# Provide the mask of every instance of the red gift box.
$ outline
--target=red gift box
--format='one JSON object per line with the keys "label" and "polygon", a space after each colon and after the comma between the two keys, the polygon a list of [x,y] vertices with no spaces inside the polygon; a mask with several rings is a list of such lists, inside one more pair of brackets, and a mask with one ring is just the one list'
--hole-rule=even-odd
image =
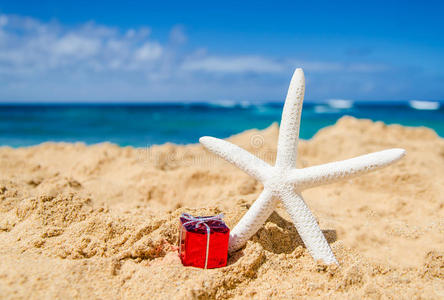
{"label": "red gift box", "polygon": [[184,266],[192,266],[202,268],[214,268],[226,266],[227,262],[229,234],[230,230],[222,220],[223,216],[222,214],[216,216],[198,217],[194,217],[188,214],[182,214],[180,218],[179,253],[181,259]]}

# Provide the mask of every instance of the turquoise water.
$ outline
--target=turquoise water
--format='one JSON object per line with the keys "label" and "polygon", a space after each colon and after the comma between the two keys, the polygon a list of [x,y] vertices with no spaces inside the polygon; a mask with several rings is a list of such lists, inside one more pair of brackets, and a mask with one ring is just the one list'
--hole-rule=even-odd
{"label": "turquoise water", "polygon": [[[264,129],[274,122],[279,122],[283,103],[256,105],[232,105],[228,106],[207,104],[114,104],[110,105],[80,104],[0,105],[0,144],[16,147],[33,145],[48,141],[83,142],[90,144],[107,141],[124,146],[130,145],[140,147],[168,142],[180,144],[197,143],[200,136],[208,135],[224,138],[251,128]],[[388,124],[394,123],[409,126],[426,126],[434,129],[440,136],[444,136],[444,103],[430,103],[423,105],[406,102],[370,102],[366,103],[340,102],[338,103],[305,103],[302,115],[301,135],[302,139],[309,139],[321,128],[333,124],[343,115],[382,121]]]}

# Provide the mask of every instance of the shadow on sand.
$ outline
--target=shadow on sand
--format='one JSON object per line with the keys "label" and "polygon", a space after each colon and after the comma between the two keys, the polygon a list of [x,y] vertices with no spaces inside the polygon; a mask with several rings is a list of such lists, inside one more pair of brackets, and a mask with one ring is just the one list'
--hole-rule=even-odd
{"label": "shadow on sand", "polygon": [[[304,244],[292,222],[289,222],[277,213],[273,212],[271,216],[267,220],[266,224],[252,237],[252,240],[260,244],[263,248],[263,249],[276,254],[284,253],[289,254],[293,252],[299,245],[305,248]],[[329,244],[337,241],[337,234],[336,230],[331,230],[327,229],[322,231]],[[244,254],[243,252],[244,248],[229,255],[228,265],[231,265],[237,262]]]}

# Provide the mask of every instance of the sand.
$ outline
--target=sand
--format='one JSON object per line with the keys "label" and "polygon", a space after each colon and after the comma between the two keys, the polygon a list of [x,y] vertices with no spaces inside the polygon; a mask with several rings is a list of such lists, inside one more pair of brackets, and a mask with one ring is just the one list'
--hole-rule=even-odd
{"label": "sand", "polygon": [[[428,128],[410,128],[344,117],[333,126],[321,130],[310,141],[302,141],[299,146],[299,166],[309,166],[355,156],[392,147],[404,147],[408,155],[393,166],[358,178],[305,191],[303,195],[316,216],[341,266],[326,266],[311,259],[281,204],[262,228],[242,250],[229,257],[228,267],[206,270],[182,266],[176,251],[178,236],[178,216],[184,211],[198,216],[224,212],[227,224],[232,228],[259,194],[263,186],[241,171],[207,152],[199,144],[182,146],[168,144],[144,149],[118,146],[107,143],[90,146],[82,144],[48,143],[26,148],[0,147],[0,298],[4,298],[159,299],[255,298],[259,299],[304,297],[309,298],[418,298],[435,299],[444,298],[444,141]],[[272,163],[275,156],[278,127],[274,124],[262,131],[250,130],[228,139]]]}

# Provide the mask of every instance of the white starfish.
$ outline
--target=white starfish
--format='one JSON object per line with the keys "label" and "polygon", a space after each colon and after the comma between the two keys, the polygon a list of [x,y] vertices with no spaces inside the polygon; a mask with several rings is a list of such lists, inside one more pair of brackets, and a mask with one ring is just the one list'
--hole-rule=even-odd
{"label": "white starfish", "polygon": [[230,233],[229,246],[230,253],[239,249],[247,242],[247,240],[259,230],[274,210],[279,199],[282,201],[307,249],[314,259],[323,261],[328,264],[338,263],[317,222],[301,195],[302,190],[324,184],[330,183],[368,172],[388,165],[400,159],[406,152],[402,149],[391,149],[369,154],[346,160],[300,169],[296,169],[297,148],[301,113],[305,87],[305,79],[302,69],[296,69],[292,78],[283,110],[279,134],[277,154],[275,165],[271,166],[267,163],[239,147],[226,141],[211,137],[201,137],[200,142],[207,148],[263,183],[264,189],[258,198]]}

